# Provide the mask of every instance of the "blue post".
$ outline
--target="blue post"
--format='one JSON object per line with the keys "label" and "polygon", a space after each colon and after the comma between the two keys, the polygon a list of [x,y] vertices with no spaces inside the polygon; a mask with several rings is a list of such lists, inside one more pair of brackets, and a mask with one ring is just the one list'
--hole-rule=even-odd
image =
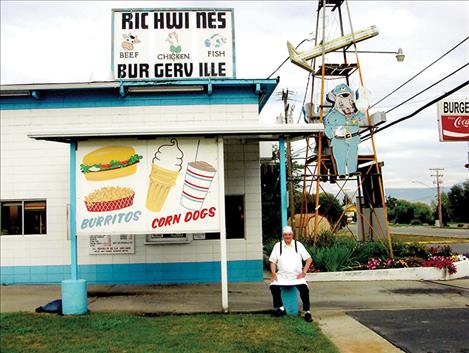
{"label": "blue post", "polygon": [[279,143],[279,154],[280,172],[280,176],[281,210],[281,227],[288,225],[287,216],[287,195],[286,182],[287,184],[286,175],[286,165],[285,142],[285,138],[280,136]]}
{"label": "blue post", "polygon": [[82,279],[78,279],[77,241],[76,226],[76,152],[77,142],[71,142],[70,147],[70,228],[71,256],[71,279],[62,281],[61,285],[62,299],[62,311],[64,315],[80,315],[88,312],[87,297],[87,285],[86,281]]}
{"label": "blue post", "polygon": [[70,230],[71,252],[71,280],[78,280],[78,272],[77,249],[76,224],[76,153],[77,143],[74,141],[70,143]]}
{"label": "blue post", "polygon": [[[288,225],[287,212],[287,191],[286,184],[287,186],[286,173],[286,163],[285,142],[285,138],[280,136],[279,143],[279,147],[280,177],[281,206],[281,227]],[[281,291],[282,301],[288,315],[296,315],[299,313],[298,296],[298,292],[295,286],[290,287],[282,287]]]}

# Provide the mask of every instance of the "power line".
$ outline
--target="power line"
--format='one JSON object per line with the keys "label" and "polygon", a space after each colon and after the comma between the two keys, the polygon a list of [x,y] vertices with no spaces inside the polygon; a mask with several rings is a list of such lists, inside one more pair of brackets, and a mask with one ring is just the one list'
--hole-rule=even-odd
{"label": "power line", "polygon": [[[301,108],[300,113],[298,117],[297,124],[298,124],[301,118],[301,116],[303,112],[303,108],[305,104],[308,91],[309,83],[312,76],[311,74],[308,74],[308,77],[305,89],[305,93],[303,99],[302,106],[302,110]],[[313,83],[314,85],[314,80]]]}
{"label": "power line", "polygon": [[[469,84],[469,80],[438,97],[429,102],[412,113],[408,115],[393,122],[376,129],[374,132],[376,135],[376,133],[381,131],[394,125],[410,118],[414,116],[435,103],[456,92]],[[371,132],[367,135],[365,136],[360,140],[364,141],[368,140],[371,136]]]}
{"label": "power line", "polygon": [[[403,104],[401,102],[401,105],[411,105],[420,103],[425,102],[426,102],[430,99],[433,99],[437,97],[438,96],[434,95],[431,97],[424,98]],[[390,105],[381,106],[374,108],[377,109],[383,109],[394,108],[395,106],[394,104],[390,104]]]}
{"label": "power line", "polygon": [[370,107],[371,108],[378,104],[390,96],[398,90],[404,86],[422,73],[433,65],[440,60],[459,46],[467,40],[469,39],[469,37],[467,37],[464,39],[449,50],[422,70],[413,76],[401,85],[388,94]]}
{"label": "power line", "polygon": [[[289,57],[288,55],[287,57],[271,74],[266,78],[269,79],[285,64],[288,61]],[[297,48],[306,41],[310,41],[312,39],[304,39],[295,47],[295,49],[299,49]]]}
{"label": "power line", "polygon": [[466,63],[466,64],[462,66],[456,70],[439,80],[418,93],[399,104],[394,107],[386,112],[386,114],[396,109],[402,105],[406,103],[416,97],[438,84],[444,80],[450,77],[464,68],[469,65],[469,63]]}

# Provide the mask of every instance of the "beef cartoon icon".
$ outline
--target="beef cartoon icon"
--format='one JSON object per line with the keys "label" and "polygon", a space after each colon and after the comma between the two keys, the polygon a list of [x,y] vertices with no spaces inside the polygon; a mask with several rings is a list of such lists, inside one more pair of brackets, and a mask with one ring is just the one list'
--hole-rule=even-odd
{"label": "beef cartoon icon", "polygon": [[133,33],[129,33],[127,34],[123,34],[124,41],[123,41],[121,45],[123,49],[127,51],[131,51],[134,50],[134,44],[137,44],[141,42],[136,35],[131,34]]}

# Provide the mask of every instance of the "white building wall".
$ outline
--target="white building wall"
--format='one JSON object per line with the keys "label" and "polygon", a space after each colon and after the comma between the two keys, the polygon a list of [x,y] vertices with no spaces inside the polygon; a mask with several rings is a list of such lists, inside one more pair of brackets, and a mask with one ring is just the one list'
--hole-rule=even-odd
{"label": "white building wall", "polygon": [[[89,108],[15,110],[1,111],[1,200],[18,200],[47,199],[47,235],[0,236],[1,266],[25,266],[70,265],[70,242],[67,238],[67,206],[69,202],[69,144],[32,140],[26,136],[29,131],[57,127],[63,128],[98,127],[126,127],[161,124],[182,125],[196,122],[200,124],[209,123],[217,124],[258,123],[258,105],[240,105],[151,106],[145,107]],[[260,189],[259,149],[257,142],[248,143],[238,140],[225,140],[225,194],[245,194],[245,239],[232,239],[227,242],[228,260],[262,260],[261,196]],[[136,236],[135,255],[89,255],[89,239],[83,236],[78,239],[78,264],[111,264],[195,262],[220,261],[220,246],[218,240],[196,240],[189,244],[159,245],[144,245],[144,236]]]}

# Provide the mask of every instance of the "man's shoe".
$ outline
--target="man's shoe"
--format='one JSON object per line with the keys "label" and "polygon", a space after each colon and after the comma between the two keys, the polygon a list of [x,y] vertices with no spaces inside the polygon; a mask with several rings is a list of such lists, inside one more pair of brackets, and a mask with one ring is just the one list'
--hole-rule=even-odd
{"label": "man's shoe", "polygon": [[304,318],[305,321],[307,322],[311,322],[313,321],[311,313],[305,313]]}
{"label": "man's shoe", "polygon": [[274,311],[274,316],[277,317],[285,316],[286,315],[286,311],[284,310],[282,310],[279,308]]}

